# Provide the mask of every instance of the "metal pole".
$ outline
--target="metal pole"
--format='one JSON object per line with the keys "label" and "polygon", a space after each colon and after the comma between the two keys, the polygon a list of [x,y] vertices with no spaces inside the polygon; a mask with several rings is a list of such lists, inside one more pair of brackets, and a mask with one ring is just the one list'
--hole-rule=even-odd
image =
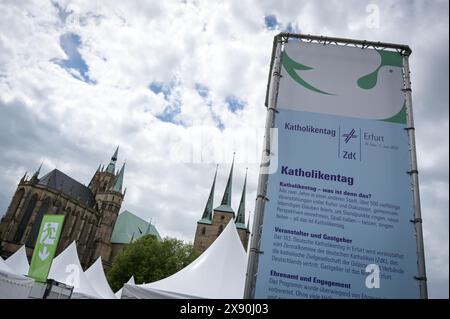
{"label": "metal pole", "polygon": [[418,258],[418,275],[415,279],[419,280],[420,294],[421,298],[428,299],[425,259],[422,225],[418,176],[418,170],[416,152],[415,132],[412,108],[412,96],[409,63],[408,56],[403,56],[404,74],[404,86],[405,100],[407,115],[407,125],[406,129],[408,134],[410,146],[410,150],[411,170],[407,173],[411,174],[413,197],[414,219],[410,221],[413,222],[415,226]]}
{"label": "metal pole", "polygon": [[260,240],[262,229],[262,223],[265,203],[267,199],[266,196],[268,175],[268,171],[263,171],[270,166],[271,146],[271,129],[274,124],[276,109],[276,103],[278,91],[281,67],[281,50],[282,44],[281,37],[278,35],[274,37],[272,53],[272,58],[267,89],[266,100],[267,113],[265,129],[263,157],[262,163],[260,167],[260,171],[257,192],[251,240],[245,285],[244,296],[245,299],[254,298],[256,279],[256,273],[259,254],[263,252],[259,251],[260,246]]}
{"label": "metal pole", "polygon": [[410,56],[411,50],[408,45],[380,42],[361,40],[322,36],[312,35],[284,33],[280,33],[278,36],[286,39],[291,38],[301,39],[314,42],[325,43],[332,43],[346,45],[350,44],[364,48],[370,47],[377,48],[386,48],[393,49],[401,51],[402,55]]}

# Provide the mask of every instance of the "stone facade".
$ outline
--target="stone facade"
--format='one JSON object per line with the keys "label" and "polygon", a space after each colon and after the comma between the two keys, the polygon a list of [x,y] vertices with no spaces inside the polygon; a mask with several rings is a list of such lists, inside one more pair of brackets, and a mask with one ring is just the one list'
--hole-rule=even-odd
{"label": "stone facade", "polygon": [[28,257],[31,258],[41,221],[44,214],[61,214],[66,216],[56,254],[64,250],[72,241],[76,240],[78,253],[82,267],[87,268],[101,255],[106,270],[111,266],[111,235],[125,194],[122,190],[124,167],[119,172],[115,172],[115,163],[117,159],[117,150],[106,170],[99,167],[88,186],[83,185],[56,169],[39,179],[40,169],[29,179],[25,176],[20,180],[9,206],[0,223],[0,243],[2,247],[2,257],[6,258],[25,244]]}
{"label": "stone facade", "polygon": [[220,234],[229,222],[234,218],[234,214],[229,213],[225,212],[215,211],[214,212],[211,224],[202,223],[198,223],[197,226],[194,242],[194,247],[202,252],[208,248],[215,240]]}

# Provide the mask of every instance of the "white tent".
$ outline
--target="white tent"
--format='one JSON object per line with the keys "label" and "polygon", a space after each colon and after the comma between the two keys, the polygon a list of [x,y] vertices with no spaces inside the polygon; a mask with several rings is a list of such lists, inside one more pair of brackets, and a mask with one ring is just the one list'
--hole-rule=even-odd
{"label": "white tent", "polygon": [[85,272],[86,277],[91,285],[100,296],[105,299],[117,299],[116,295],[112,291],[107,280],[103,269],[101,257],[99,257]]}
{"label": "white tent", "polygon": [[34,280],[17,273],[11,268],[7,265],[5,261],[0,257],[0,299],[24,299],[28,297],[33,286]]}
{"label": "white tent", "polygon": [[[115,295],[118,299],[121,299],[123,288],[122,288],[116,292]],[[128,284],[135,285],[135,283],[134,276],[133,276],[125,283]]]}
{"label": "white tent", "polygon": [[79,261],[75,241],[74,241],[62,252],[54,259],[48,277],[64,284],[74,287],[72,295],[72,299],[81,299],[102,298],[91,285],[84,272]]}
{"label": "white tent", "polygon": [[173,275],[166,278],[149,284],[137,285],[125,284],[122,293],[122,298],[203,298],[226,299],[238,299],[243,298],[246,272],[247,256],[236,229],[234,221],[230,221],[222,233],[204,253],[188,266]]}
{"label": "white tent", "polygon": [[29,270],[29,265],[28,258],[27,258],[25,245],[24,245],[19,249],[5,261],[6,264],[18,274],[23,275],[27,275]]}

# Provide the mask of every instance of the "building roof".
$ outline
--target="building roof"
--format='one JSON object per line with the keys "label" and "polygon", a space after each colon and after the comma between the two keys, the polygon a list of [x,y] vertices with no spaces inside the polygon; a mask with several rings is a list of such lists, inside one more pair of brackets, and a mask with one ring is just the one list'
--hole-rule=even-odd
{"label": "building roof", "polygon": [[125,209],[118,217],[115,224],[111,239],[111,243],[129,244],[131,242],[145,235],[150,234],[155,236],[158,240],[162,240],[158,232],[155,227],[151,223],[147,222],[141,218],[130,212]]}
{"label": "building roof", "polygon": [[239,203],[238,213],[235,221],[237,229],[247,229],[246,225],[245,224],[245,206],[246,188],[247,176],[247,172],[246,172],[243,189],[240,204]]}
{"label": "building roof", "polygon": [[213,181],[213,183],[211,189],[205,209],[201,220],[198,221],[198,223],[207,224],[211,224],[212,222],[213,207],[214,193],[215,186],[218,166],[217,166]]}
{"label": "building roof", "polygon": [[112,174],[115,174],[115,165],[118,157],[118,153],[119,147],[118,145],[117,147],[111,159],[111,160],[106,169],[106,172],[108,172]]}
{"label": "building roof", "polygon": [[234,217],[234,212],[232,208],[231,207],[232,184],[232,180],[234,163],[234,153],[233,155],[233,159],[229,175],[224,193],[222,200],[221,205],[214,209],[215,211],[219,211],[223,212],[232,213]]}
{"label": "building roof", "polygon": [[125,162],[120,170],[120,171],[115,180],[114,184],[112,188],[113,191],[121,193],[122,192],[123,176],[124,178]]}
{"label": "building roof", "polygon": [[56,190],[60,190],[65,194],[71,197],[80,201],[90,207],[94,207],[95,203],[95,199],[93,194],[91,190],[86,186],[80,183],[74,179],[67,175],[57,169],[54,169],[39,179],[38,184],[47,186]]}

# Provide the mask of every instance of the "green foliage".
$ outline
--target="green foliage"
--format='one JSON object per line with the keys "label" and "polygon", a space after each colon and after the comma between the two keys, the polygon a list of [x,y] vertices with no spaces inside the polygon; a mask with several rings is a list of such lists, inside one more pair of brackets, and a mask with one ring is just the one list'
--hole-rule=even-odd
{"label": "green foliage", "polygon": [[180,240],[166,237],[162,241],[158,241],[154,235],[147,235],[140,238],[136,241],[130,244],[121,252],[116,257],[108,274],[108,278],[111,288],[115,291],[119,290],[133,275],[137,284],[153,282],[167,277],[175,273],[185,267],[198,257],[200,253],[194,249],[192,244],[187,244]]}

